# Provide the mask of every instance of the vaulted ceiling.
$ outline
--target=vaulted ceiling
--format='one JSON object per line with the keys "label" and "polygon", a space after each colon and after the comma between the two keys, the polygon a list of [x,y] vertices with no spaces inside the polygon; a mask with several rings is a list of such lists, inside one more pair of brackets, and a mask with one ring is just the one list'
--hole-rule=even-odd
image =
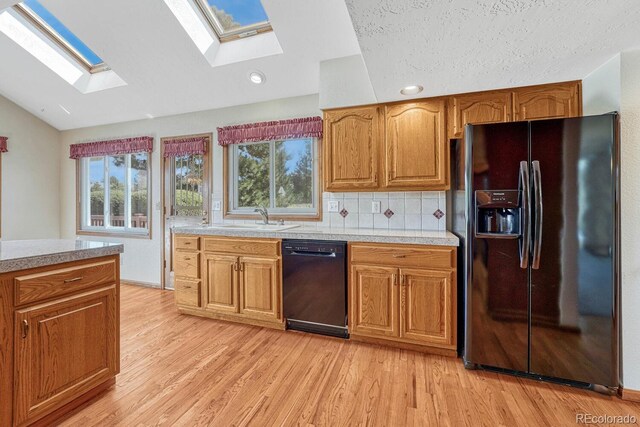
{"label": "vaulted ceiling", "polygon": [[[283,53],[214,67],[197,48],[163,0],[39,0],[100,56],[126,82],[125,86],[84,94],[69,84],[3,34],[0,34],[0,93],[60,130],[163,116],[315,93],[319,90],[319,62],[362,53],[376,97],[381,102],[403,99],[398,90],[407,85],[418,84],[425,86],[421,97],[584,78],[590,72],[620,51],[640,47],[640,3],[636,0],[588,0],[577,2],[562,0],[262,0]],[[261,70],[268,77],[265,84],[257,86],[250,83],[246,75],[253,70]],[[0,10],[15,4],[16,0],[0,0]]]}
{"label": "vaulted ceiling", "polygon": [[346,0],[372,84],[378,101],[401,100],[400,89],[408,85],[420,84],[425,89],[419,96],[432,96],[570,80],[582,78],[620,51],[640,46],[640,2],[636,0],[588,0],[582,1],[545,0]]}
{"label": "vaulted ceiling", "polygon": [[[319,61],[360,53],[359,48],[344,0],[263,0],[263,4],[270,19],[283,53],[257,59],[213,67],[197,48],[163,0],[40,0],[43,4],[92,49],[126,82],[126,86],[85,94],[77,90],[7,37],[0,33],[0,93],[60,130],[169,115],[315,93],[319,92]],[[259,86],[250,83],[246,75],[252,70],[261,70],[266,76],[266,83]],[[12,5],[15,1],[0,0],[0,7]]]}

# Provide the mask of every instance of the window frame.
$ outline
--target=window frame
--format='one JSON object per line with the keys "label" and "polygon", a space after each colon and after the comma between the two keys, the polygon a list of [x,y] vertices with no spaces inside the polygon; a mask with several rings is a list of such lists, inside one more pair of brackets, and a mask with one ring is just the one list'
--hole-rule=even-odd
{"label": "window frame", "polygon": [[231,30],[225,30],[215,15],[211,10],[206,0],[193,0],[198,9],[203,15],[220,42],[223,43],[243,38],[254,36],[259,34],[274,31],[269,20],[255,23],[250,25],[244,26]]}
{"label": "window frame", "polygon": [[17,3],[14,8],[18,13],[26,19],[39,31],[57,46],[67,53],[77,62],[91,74],[112,70],[105,62],[93,65],[74,47],[56,31],[35,12],[27,6],[21,3]]}
{"label": "window frame", "polygon": [[301,138],[279,139],[271,141],[263,141],[228,145],[223,147],[223,166],[224,184],[223,191],[224,219],[255,219],[260,217],[250,208],[236,209],[238,196],[237,187],[238,165],[236,152],[237,154],[237,146],[270,143],[269,175],[270,187],[270,205],[275,203],[275,176],[274,165],[275,159],[274,155],[276,143],[291,140],[307,139],[311,140],[313,148],[312,155],[313,162],[312,191],[312,197],[313,207],[309,209],[283,208],[272,208],[268,205],[269,218],[277,220],[310,221],[322,221],[322,168],[321,139],[311,137]]}
{"label": "window frame", "polygon": [[[87,179],[89,162],[92,157],[80,158],[76,160],[76,235],[109,236],[146,239],[152,239],[152,158],[151,153],[142,152],[128,154],[96,156],[104,158],[104,177],[105,181],[104,198],[104,221],[105,225],[101,227],[89,226],[84,225],[84,221],[90,214],[90,203],[86,203],[90,198],[90,186]],[[131,188],[130,184],[131,174],[131,155],[143,155],[147,155],[147,229],[134,228],[127,226],[126,222],[130,222],[131,204]],[[106,159],[117,156],[125,156],[125,218],[125,227],[114,227],[109,224],[109,176],[109,163]]]}

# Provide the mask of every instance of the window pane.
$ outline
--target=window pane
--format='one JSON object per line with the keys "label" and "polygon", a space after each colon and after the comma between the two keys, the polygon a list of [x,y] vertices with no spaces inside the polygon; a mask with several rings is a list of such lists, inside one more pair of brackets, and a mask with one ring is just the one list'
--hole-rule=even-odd
{"label": "window pane", "polygon": [[37,0],[26,0],[21,3],[32,11],[36,15],[61,39],[74,48],[87,62],[93,66],[100,64],[104,61],[99,57],[89,48],[73,33],[63,24],[47,9]]}
{"label": "window pane", "polygon": [[131,171],[130,175],[131,197],[130,203],[131,209],[131,228],[147,228],[148,226],[148,173],[148,154],[142,153],[140,154],[131,154]]}
{"label": "window pane", "polygon": [[120,156],[113,156],[108,158],[109,164],[109,176],[110,210],[110,225],[114,227],[125,227],[125,206],[124,202],[125,198],[125,170],[126,172],[125,155]]}
{"label": "window pane", "polygon": [[238,208],[249,208],[261,206],[270,207],[269,196],[270,185],[269,178],[269,165],[270,147],[269,143],[239,145],[234,148],[237,150],[238,172],[237,182],[238,194]]}
{"label": "window pane", "polygon": [[308,139],[298,140],[277,141],[275,144],[275,174],[276,208],[313,208],[313,147],[312,140]]}
{"label": "window pane", "polygon": [[204,159],[202,155],[186,155],[174,158],[175,182],[175,186],[173,206],[175,211],[174,214],[178,216],[202,216],[205,209],[203,205],[203,195]]}
{"label": "window pane", "polygon": [[104,157],[95,157],[88,159],[88,172],[90,200],[90,217],[87,225],[102,227],[104,226],[104,205],[105,185],[104,181],[105,177],[104,162]]}
{"label": "window pane", "polygon": [[254,24],[269,21],[260,0],[206,0],[209,6],[225,32]]}

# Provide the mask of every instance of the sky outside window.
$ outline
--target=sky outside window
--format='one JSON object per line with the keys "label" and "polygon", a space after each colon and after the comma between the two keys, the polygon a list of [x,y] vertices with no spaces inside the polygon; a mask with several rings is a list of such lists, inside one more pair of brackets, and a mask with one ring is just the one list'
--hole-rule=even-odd
{"label": "sky outside window", "polygon": [[211,8],[225,31],[258,23],[268,21],[268,18],[260,0],[207,0],[207,3]]}
{"label": "sky outside window", "polygon": [[21,3],[30,9],[37,15],[47,24],[64,40],[86,59],[92,67],[103,63],[103,60],[98,56],[89,48],[63,24],[50,12],[36,0],[26,0]]}

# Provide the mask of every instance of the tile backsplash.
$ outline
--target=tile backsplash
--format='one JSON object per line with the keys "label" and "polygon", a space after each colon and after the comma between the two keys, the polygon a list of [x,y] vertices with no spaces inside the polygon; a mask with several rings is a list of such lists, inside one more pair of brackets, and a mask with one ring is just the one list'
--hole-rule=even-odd
{"label": "tile backsplash", "polygon": [[[323,193],[323,220],[320,226],[335,228],[360,228],[393,229],[446,230],[446,192],[395,192],[327,193]],[[328,201],[338,201],[338,212],[328,212]],[[371,210],[376,201],[375,213]],[[381,208],[376,208],[378,203]]]}
{"label": "tile backsplash", "polygon": [[[326,192],[322,194],[323,212],[323,220],[319,222],[305,222],[287,221],[287,223],[294,223],[303,225],[307,227],[397,229],[431,230],[446,230],[446,192],[417,192],[356,192],[334,193]],[[213,211],[213,223],[252,223],[256,220],[224,220],[221,211]],[[329,212],[329,201],[338,202],[337,212]],[[376,209],[376,213],[372,213],[372,206],[375,201],[381,209]]]}

